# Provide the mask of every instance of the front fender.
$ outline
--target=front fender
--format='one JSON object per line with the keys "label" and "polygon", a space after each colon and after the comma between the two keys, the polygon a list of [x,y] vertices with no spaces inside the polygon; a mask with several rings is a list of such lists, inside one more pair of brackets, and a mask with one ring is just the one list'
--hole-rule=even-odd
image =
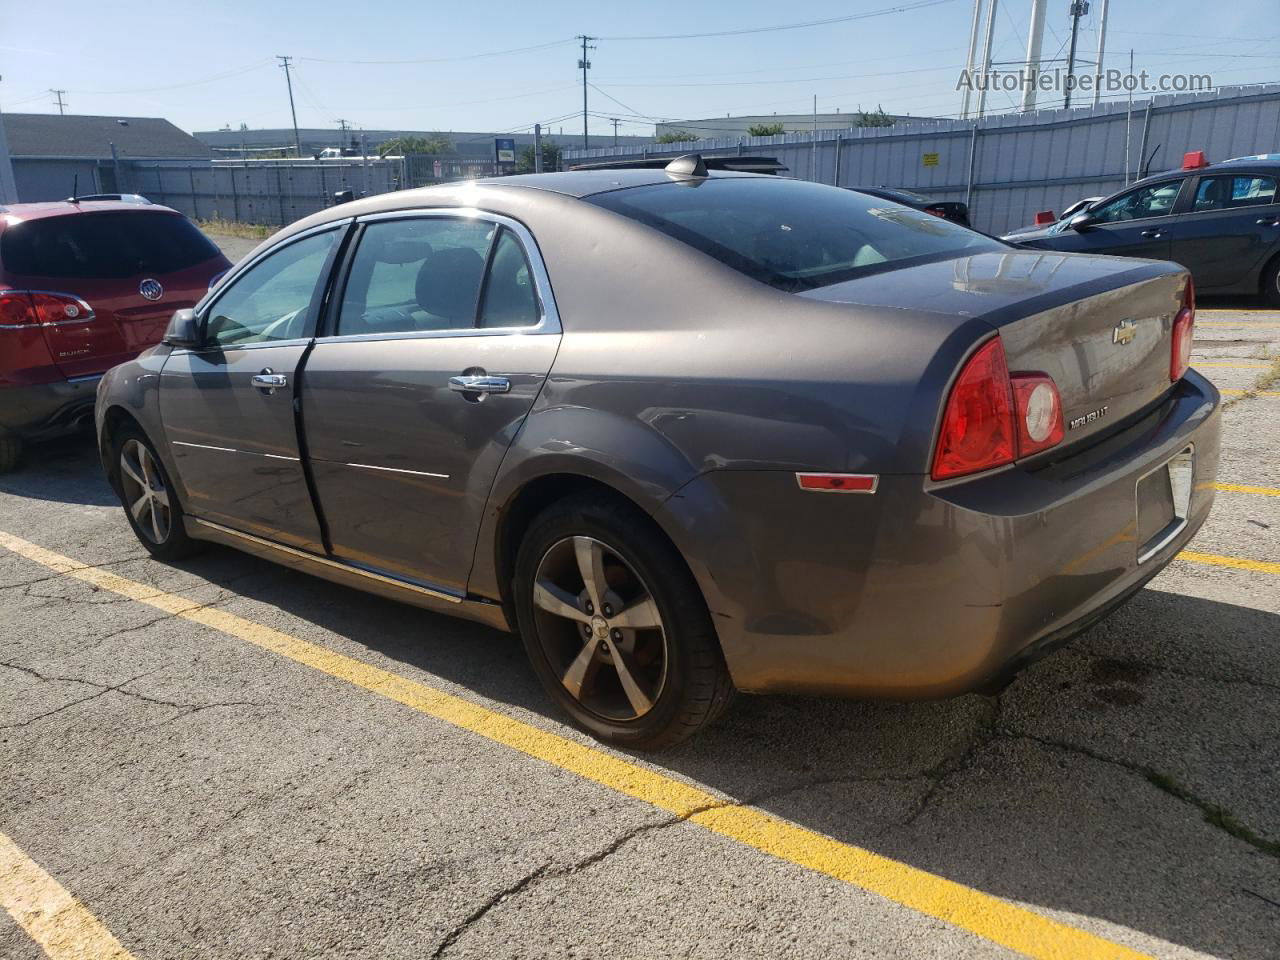
{"label": "front fender", "polygon": [[136,359],[114,367],[105,374],[98,388],[95,409],[95,424],[100,457],[107,477],[112,477],[114,468],[109,427],[114,420],[113,411],[119,411],[138,423],[155,448],[182,502],[186,501],[186,492],[172,457],[160,412],[160,386],[162,370],[171,350],[162,345],[142,353]]}

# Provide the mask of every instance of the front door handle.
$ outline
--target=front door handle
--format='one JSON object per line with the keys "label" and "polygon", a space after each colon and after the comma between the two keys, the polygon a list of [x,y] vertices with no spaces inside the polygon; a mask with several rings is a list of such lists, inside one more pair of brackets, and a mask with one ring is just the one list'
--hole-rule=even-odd
{"label": "front door handle", "polygon": [[276,389],[287,387],[288,379],[286,375],[274,373],[270,368],[266,368],[258,374],[252,375],[251,380],[252,385],[268,395],[273,394]]}
{"label": "front door handle", "polygon": [[500,377],[484,375],[463,375],[450,377],[449,386],[452,391],[463,393],[508,393],[511,388],[510,380],[504,377]]}
{"label": "front door handle", "polygon": [[1162,231],[1159,229],[1149,229],[1141,232],[1141,236],[1145,238],[1151,238],[1153,239],[1158,238],[1162,235]]}
{"label": "front door handle", "polygon": [[1280,226],[1280,217],[1275,217],[1273,218],[1261,218],[1256,221],[1257,225],[1274,226]]}

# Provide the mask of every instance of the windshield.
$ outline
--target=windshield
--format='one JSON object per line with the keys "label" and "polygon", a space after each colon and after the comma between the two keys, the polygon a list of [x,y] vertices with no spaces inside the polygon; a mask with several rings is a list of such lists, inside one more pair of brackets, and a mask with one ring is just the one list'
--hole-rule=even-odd
{"label": "windshield", "polygon": [[220,251],[192,224],[180,215],[152,212],[119,211],[68,215],[32,220],[8,227],[0,238],[0,260],[9,273],[28,276],[76,278],[127,278],[142,273],[172,273],[217,257]]}
{"label": "windshield", "polygon": [[748,276],[790,293],[846,281],[859,275],[932,260],[1006,248],[987,237],[921,211],[861,193],[807,182],[774,178],[739,177],[684,181],[614,191],[589,197],[588,201],[646,224],[705,253]]}

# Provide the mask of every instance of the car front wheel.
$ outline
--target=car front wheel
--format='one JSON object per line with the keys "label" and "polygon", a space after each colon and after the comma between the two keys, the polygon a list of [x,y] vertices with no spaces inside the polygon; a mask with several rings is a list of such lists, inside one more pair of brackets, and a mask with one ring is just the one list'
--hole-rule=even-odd
{"label": "car front wheel", "polygon": [[534,520],[518,551],[513,593],[521,636],[539,678],[548,692],[579,726],[601,739],[619,746],[657,750],[687,738],[718,717],[732,696],[732,687],[704,600],[678,552],[640,510],[606,499],[583,499],[556,504]]}
{"label": "car front wheel", "polygon": [[183,511],[165,469],[149,440],[139,429],[130,427],[121,431],[115,443],[115,473],[116,487],[130,525],[138,539],[153,556],[167,560],[178,559],[193,552],[199,544],[188,537],[183,522]]}

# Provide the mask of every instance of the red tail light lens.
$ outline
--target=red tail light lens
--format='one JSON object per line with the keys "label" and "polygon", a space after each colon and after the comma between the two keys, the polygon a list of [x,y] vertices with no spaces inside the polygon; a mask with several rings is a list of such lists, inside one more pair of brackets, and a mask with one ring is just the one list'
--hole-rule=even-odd
{"label": "red tail light lens", "polygon": [[35,324],[39,322],[30,294],[25,291],[13,290],[0,290],[0,326],[14,326]]}
{"label": "red tail light lens", "polygon": [[932,479],[941,480],[965,475],[1013,462],[1016,450],[1011,383],[1001,339],[995,337],[971,356],[953,386],[945,408],[932,470]]}
{"label": "red tail light lens", "polygon": [[83,322],[95,318],[92,309],[83,299],[71,294],[17,290],[0,290],[0,325],[17,325]]}
{"label": "red tail light lens", "polygon": [[1170,367],[1170,381],[1175,382],[1182,378],[1189,368],[1192,348],[1195,313],[1195,301],[1193,281],[1188,277],[1184,293],[1184,303],[1175,318],[1173,326],[1171,362]]}
{"label": "red tail light lens", "polygon": [[1016,413],[1016,423],[1018,434],[1018,457],[1025,457],[1053,447],[1063,439],[1064,427],[1060,396],[1054,380],[1045,374],[1015,374],[1011,377]]}

